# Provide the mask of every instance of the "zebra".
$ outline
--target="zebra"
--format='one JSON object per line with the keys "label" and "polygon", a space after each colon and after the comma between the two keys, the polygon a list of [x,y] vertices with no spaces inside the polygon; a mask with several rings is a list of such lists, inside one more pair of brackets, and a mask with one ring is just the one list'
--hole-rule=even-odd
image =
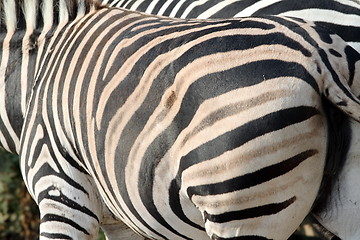
{"label": "zebra", "polygon": [[[360,1],[356,0],[281,0],[271,1],[257,0],[253,1],[247,0],[171,0],[164,1],[152,0],[103,0],[103,3],[118,7],[122,7],[127,9],[165,16],[185,18],[197,18],[201,19],[212,18],[224,18],[254,16],[275,15],[294,17],[313,21],[318,25],[325,27],[336,33],[360,53]],[[312,213],[320,223],[339,236],[345,239],[356,238],[360,235],[360,231],[357,224],[360,220],[360,216],[353,214],[360,211],[357,203],[360,201],[360,194],[354,182],[359,182],[359,147],[360,138],[358,133],[360,128],[357,122],[349,120],[347,130],[343,129],[344,132],[352,132],[351,137],[347,136],[350,141],[347,153],[344,153],[343,160],[343,168],[337,165],[339,176],[333,175],[328,178],[333,178],[336,183],[332,189],[327,189],[328,199],[322,199],[324,203],[320,204],[320,207],[314,209]],[[351,88],[360,96],[360,90],[356,90],[360,87],[355,81],[355,85]]]}
{"label": "zebra", "polygon": [[168,0],[164,1],[156,0],[102,0],[102,3],[107,4],[111,6],[124,8],[135,11],[145,12],[150,14],[180,18],[215,19],[270,15],[275,15],[293,17],[314,21],[316,24],[330,29],[344,39],[349,44],[360,52],[360,0],[262,0]]}
{"label": "zebra", "polygon": [[[41,218],[40,239],[94,239],[100,224],[110,239],[119,237],[118,233],[123,231],[123,222],[139,235],[153,239],[287,239],[310,210],[318,192],[323,173],[328,135],[327,109],[338,109],[360,122],[360,102],[348,86],[360,76],[357,65],[360,55],[338,36],[310,22],[283,17],[270,16],[236,19],[200,21],[158,17],[104,6],[88,0],[27,1],[3,0],[0,5],[1,46],[0,85],[0,143],[6,150],[19,154],[21,171],[28,190],[39,206]],[[327,106],[327,102],[333,103],[334,107]]]}
{"label": "zebra", "polygon": [[[307,1],[303,0],[297,1],[290,0],[270,1],[248,1],[244,0],[232,1],[214,1],[200,0],[202,1],[178,0],[174,1],[138,0],[133,1],[125,0],[104,0],[103,3],[113,6],[126,8],[131,10],[140,11],[148,13],[173,17],[190,18],[222,18],[269,15],[276,15],[302,18],[316,22],[316,24],[330,29],[335,32],[345,40],[360,53],[360,5],[359,1],[342,0],[338,1],[330,0],[313,0]],[[344,165],[344,169],[337,181],[336,185],[332,190],[327,189],[328,194],[330,199],[328,203],[322,203],[320,208],[313,211],[318,221],[332,231],[347,239],[351,236],[360,236],[357,224],[360,219],[352,213],[360,211],[354,203],[360,201],[360,194],[353,183],[359,181],[357,172],[358,168],[358,143],[357,134],[352,134],[350,145]],[[350,121],[350,132],[354,133],[358,132],[358,123]],[[337,176],[332,176],[332,178],[337,178]]]}

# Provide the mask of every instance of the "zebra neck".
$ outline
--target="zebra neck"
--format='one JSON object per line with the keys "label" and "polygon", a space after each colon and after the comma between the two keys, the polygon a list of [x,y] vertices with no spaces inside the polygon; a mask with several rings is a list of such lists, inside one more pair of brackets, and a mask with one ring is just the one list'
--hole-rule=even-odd
{"label": "zebra neck", "polygon": [[92,1],[82,0],[0,0],[0,146],[11,152],[18,153],[20,142],[20,137],[28,104],[36,79],[36,74],[42,63],[40,60],[44,47],[55,31],[59,30],[63,26],[72,21],[83,16],[89,12],[99,8],[99,5]]}
{"label": "zebra neck", "polygon": [[62,23],[65,23],[73,20],[78,17],[80,17],[89,12],[100,7],[100,3],[95,0],[21,0],[1,0],[0,5],[0,32],[11,32],[19,30],[33,31],[45,28],[54,27]]}

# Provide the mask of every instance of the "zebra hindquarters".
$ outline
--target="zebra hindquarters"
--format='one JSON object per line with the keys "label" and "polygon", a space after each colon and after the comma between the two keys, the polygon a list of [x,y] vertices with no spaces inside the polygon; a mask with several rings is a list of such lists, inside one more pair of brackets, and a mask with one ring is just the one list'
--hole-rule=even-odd
{"label": "zebra hindquarters", "polygon": [[321,224],[342,239],[353,240],[359,239],[360,233],[359,225],[360,219],[360,207],[358,203],[360,196],[360,188],[356,183],[360,182],[360,177],[359,173],[360,169],[360,150],[359,146],[360,142],[360,132],[359,123],[351,119],[350,121],[351,135],[351,139],[348,153],[347,154],[345,163],[328,194],[329,195],[327,200],[320,209],[315,209],[314,215]]}
{"label": "zebra hindquarters", "polygon": [[[189,198],[201,212],[204,220],[207,233],[212,239],[237,239],[245,236],[251,239],[287,239],[296,229],[309,212],[316,197],[322,178],[326,152],[327,136],[327,124],[322,112],[318,107],[321,100],[314,95],[305,94],[313,91],[307,86],[301,90],[293,88],[288,92],[290,83],[298,80],[285,80],[278,79],[265,82],[247,89],[241,89],[236,93],[228,93],[228,101],[224,95],[218,102],[227,102],[228,106],[224,107],[224,111],[232,109],[229,115],[212,123],[212,128],[204,128],[193,136],[185,146],[187,154],[180,159],[181,182],[180,194],[185,198]],[[207,113],[205,104],[198,111],[204,110],[203,120],[214,113]],[[213,108],[218,103],[214,100],[207,103]],[[201,141],[202,145],[192,148],[193,144]],[[194,129],[200,129],[194,121]],[[232,94],[239,96],[244,99],[235,98]]]}

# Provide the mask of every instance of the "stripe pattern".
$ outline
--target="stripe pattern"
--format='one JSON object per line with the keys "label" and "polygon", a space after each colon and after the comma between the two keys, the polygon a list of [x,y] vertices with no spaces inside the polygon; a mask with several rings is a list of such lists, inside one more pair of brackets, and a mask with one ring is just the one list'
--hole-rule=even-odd
{"label": "stripe pattern", "polygon": [[237,17],[276,15],[292,17],[305,19],[309,21],[314,21],[317,25],[325,27],[336,33],[352,46],[360,52],[360,2],[357,0],[296,0],[234,0],[102,0],[103,3],[132,10],[144,12],[151,14],[181,18],[218,19]]}
{"label": "stripe pattern", "polygon": [[[8,91],[18,88],[23,81],[29,86],[25,96],[17,93],[15,101],[10,95],[2,95],[13,111],[1,112],[24,115],[20,122],[22,130],[18,135],[20,144],[13,147],[19,151],[23,176],[29,191],[39,205],[41,216],[40,234],[43,239],[93,239],[100,225],[106,226],[120,219],[137,233],[153,239],[287,239],[310,210],[317,194],[322,177],[326,153],[327,135],[327,120],[322,98],[326,98],[345,113],[359,121],[360,103],[350,90],[349,85],[357,75],[355,62],[360,58],[355,51],[336,35],[332,35],[310,23],[283,17],[265,17],[210,21],[178,20],[145,15],[140,13],[99,6],[87,1],[60,1],[54,5],[39,1],[24,6],[25,26],[12,27],[11,23],[21,24],[20,2],[2,1],[6,30],[3,46],[20,40],[27,43],[33,41],[34,45],[21,45],[21,64],[12,69],[10,59],[16,51],[11,48],[2,48],[2,86]],[[31,24],[31,16],[44,15],[42,24]],[[23,69],[30,69],[23,78],[7,77],[22,76]],[[25,98],[25,111],[19,102]],[[7,115],[10,123],[17,119]],[[15,75],[3,74],[12,70]]]}

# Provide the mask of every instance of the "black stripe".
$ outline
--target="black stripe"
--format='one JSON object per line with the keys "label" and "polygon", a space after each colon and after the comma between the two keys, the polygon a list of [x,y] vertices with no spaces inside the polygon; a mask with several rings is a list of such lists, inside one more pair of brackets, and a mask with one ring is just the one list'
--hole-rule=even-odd
{"label": "black stripe", "polygon": [[[2,119],[0,117],[0,130],[2,135],[3,135],[5,139],[5,143],[8,145],[9,149],[12,153],[16,153],[16,148],[14,140],[10,135],[10,134],[7,127],[5,125]],[[0,146],[4,147],[3,146],[3,143],[0,142]]]}
{"label": "black stripe", "polygon": [[202,196],[222,194],[237,191],[255,186],[260,184],[271,180],[286,174],[295,168],[304,161],[310,157],[311,157],[319,152],[317,150],[311,149],[298,154],[292,157],[281,162],[261,169],[252,173],[250,173],[237,177],[218,183],[209,184],[191,187],[187,189],[188,196],[191,198],[193,195]]}
{"label": "black stripe", "polygon": [[169,201],[171,210],[172,210],[181,221],[195,228],[200,230],[205,231],[205,228],[191,221],[185,214],[182,208],[181,202],[179,196],[179,189],[176,181],[172,181],[170,184],[169,191]]}
{"label": "black stripe", "polygon": [[[208,0],[199,5],[198,5],[194,7],[190,11],[186,16],[183,17],[188,18],[198,18],[200,14],[201,14],[207,10],[208,9],[212,7],[220,1],[216,0]],[[182,14],[175,14],[180,17],[184,12],[184,11],[188,9],[188,5],[185,10],[184,8],[182,12],[180,13]],[[227,15],[229,16],[224,18],[229,18],[233,15],[229,14]],[[197,3],[198,4],[199,2],[200,1],[196,1]],[[237,2],[239,3],[243,2],[242,0],[241,2]],[[181,8],[180,10],[182,10]]]}
{"label": "black stripe", "polygon": [[332,32],[336,33],[339,36],[345,41],[348,42],[359,42],[360,36],[360,27],[352,26],[340,25],[332,23],[322,22],[318,22],[320,21],[314,23],[317,23],[315,24],[321,26]]}
{"label": "black stripe", "polygon": [[[265,15],[267,16],[263,16],[260,18],[268,19],[276,22],[287,28],[291,31],[299,35],[306,41],[316,49],[320,49],[319,45],[318,47],[318,43],[309,33],[309,32],[304,29],[302,25],[303,24],[303,20],[299,19],[292,19],[297,21],[296,22],[292,21],[276,16],[275,16]],[[326,37],[330,39],[331,41],[331,39],[326,31],[325,30],[324,34],[318,36],[322,37]],[[315,30],[318,29],[315,26]],[[322,39],[323,41],[326,39]]]}
{"label": "black stripe", "polygon": [[146,12],[146,11],[148,7],[151,3],[153,1],[149,0],[146,0],[144,1],[140,4],[136,10],[136,11],[145,12]]}
{"label": "black stripe", "polygon": [[[22,9],[22,3],[18,1],[15,1],[16,19],[16,24],[17,22],[16,29],[19,30],[25,30],[26,26],[26,23],[24,13]],[[3,9],[0,10],[4,11]],[[2,16],[4,16],[3,14]]]}
{"label": "black stripe", "polygon": [[[354,78],[355,73],[356,65],[360,60],[360,53],[356,51],[356,50],[349,46],[346,46],[345,50],[346,58],[348,64],[349,72],[349,81],[348,81],[350,86],[353,84]],[[360,35],[359,38],[360,40]]]}
{"label": "black stripe", "polygon": [[265,237],[252,235],[250,237],[250,235],[234,237],[226,238],[220,237],[215,234],[213,234],[211,238],[213,240],[272,240]]}
{"label": "black stripe", "polygon": [[22,42],[25,32],[23,31],[16,31],[12,37],[10,41],[9,50],[10,54],[9,55],[8,63],[5,74],[5,92],[6,96],[5,99],[5,103],[6,113],[10,121],[11,127],[18,137],[19,139],[23,124],[23,118],[21,108],[21,88],[23,87],[21,83],[21,68],[23,55],[22,48]]}
{"label": "black stripe", "polygon": [[[58,189],[53,186],[48,187],[45,191],[43,191],[38,194],[38,203],[45,199],[49,199],[64,205],[70,208],[81,212],[93,218],[98,222],[99,222],[99,220],[97,216],[89,209],[83,205],[78,204],[76,201],[77,199],[71,200],[73,199],[70,199],[61,192],[61,189]],[[59,191],[59,196],[57,196],[49,195],[49,191],[52,191],[50,190],[55,190]]]}
{"label": "black stripe", "polygon": [[50,239],[56,239],[60,240],[58,239],[65,240],[72,240],[73,238],[69,236],[64,234],[50,233],[46,233],[42,232],[40,235],[40,236]]}
{"label": "black stripe", "polygon": [[127,9],[130,9],[132,6],[137,0],[130,0],[129,2],[128,0],[126,6],[124,5]]}
{"label": "black stripe", "polygon": [[[248,122],[243,125],[212,140],[202,145],[188,153],[187,155],[181,158],[179,169],[179,173],[180,173],[191,166],[198,163],[217,157],[223,153],[239,147],[249,141],[262,135],[282,129],[291,125],[305,121],[314,116],[320,113],[316,108],[307,106],[300,106],[286,109],[282,109],[278,111],[270,113],[258,119]],[[228,143],[225,145],[222,143]]]}
{"label": "black stripe", "polygon": [[[56,4],[56,1],[52,1],[54,2],[53,5],[54,3],[53,8],[53,23],[56,27],[59,23],[60,10],[59,7],[60,9],[60,4]],[[47,0],[42,0],[45,1]]]}
{"label": "black stripe", "polygon": [[67,224],[79,231],[80,231],[87,235],[90,235],[87,231],[78,224],[71,220],[62,216],[61,216],[54,214],[47,214],[43,216],[41,220],[41,223],[52,222],[59,222]]}
{"label": "black stripe", "polygon": [[205,221],[209,221],[217,223],[224,223],[237,220],[242,220],[259,217],[271,215],[278,213],[283,210],[290,206],[290,205],[296,201],[296,197],[295,196],[283,202],[269,204],[256,207],[237,211],[228,212],[221,214],[213,215],[206,212],[204,212],[204,215]]}
{"label": "black stripe", "polygon": [[[310,51],[307,49],[300,43],[290,38],[284,34],[280,32],[273,33],[252,35],[235,35],[218,37],[210,39],[205,41],[201,44],[193,47],[191,50],[196,52],[201,55],[209,55],[212,53],[218,53],[225,52],[233,50],[245,50],[252,49],[258,46],[274,44],[279,44],[300,52],[306,57],[310,57],[311,55]],[[274,25],[266,24],[261,23],[261,22],[245,20],[239,23],[243,23],[246,28],[269,29],[274,28]],[[217,46],[214,50],[208,48],[204,48],[205,44],[207,46]],[[242,29],[241,25],[234,24],[233,28],[241,28]],[[203,52],[206,51],[206,54]]]}
{"label": "black stripe", "polygon": [[162,6],[165,4],[166,0],[158,0],[158,1],[155,6],[154,5],[153,12],[154,12],[158,13]]}
{"label": "black stripe", "polygon": [[[162,15],[163,16],[169,16],[176,5],[177,5],[178,1],[172,1]],[[155,11],[152,11],[152,14],[158,14],[153,12]]]}
{"label": "black stripe", "polygon": [[[64,173],[58,163],[57,164],[60,170],[60,173],[58,173],[47,163],[46,163],[41,166],[33,177],[32,181],[33,180],[31,188],[34,193],[35,191],[35,186],[38,181],[43,177],[52,175],[64,180],[68,185],[79,190],[88,195],[88,192],[83,188],[84,187],[74,180],[73,175],[71,178]],[[27,176],[29,169],[26,173],[26,177]],[[34,161],[36,161],[36,158],[34,158]],[[38,199],[38,203],[39,201],[41,199]],[[56,160],[53,161],[56,163]]]}
{"label": "black stripe", "polygon": [[[131,0],[127,0],[123,2],[122,3],[119,7],[122,8],[124,8],[130,1]],[[120,1],[121,0],[119,0],[119,1]]]}
{"label": "black stripe", "polygon": [[[178,7],[178,11],[175,13],[175,17],[178,18],[179,18],[188,7],[188,6],[194,2],[198,1],[196,0],[187,0],[183,2],[182,3],[180,7],[179,9]],[[180,2],[178,1],[172,1],[178,3]],[[169,15],[171,12],[172,11],[169,11]],[[171,9],[167,8],[170,10],[173,10]]]}
{"label": "black stripe", "polygon": [[[228,5],[223,8],[219,10],[211,16],[208,18],[215,18],[213,19],[220,18],[226,18],[233,17],[242,11],[246,8],[258,2],[258,0],[241,0]],[[203,9],[204,12],[207,9]]]}

